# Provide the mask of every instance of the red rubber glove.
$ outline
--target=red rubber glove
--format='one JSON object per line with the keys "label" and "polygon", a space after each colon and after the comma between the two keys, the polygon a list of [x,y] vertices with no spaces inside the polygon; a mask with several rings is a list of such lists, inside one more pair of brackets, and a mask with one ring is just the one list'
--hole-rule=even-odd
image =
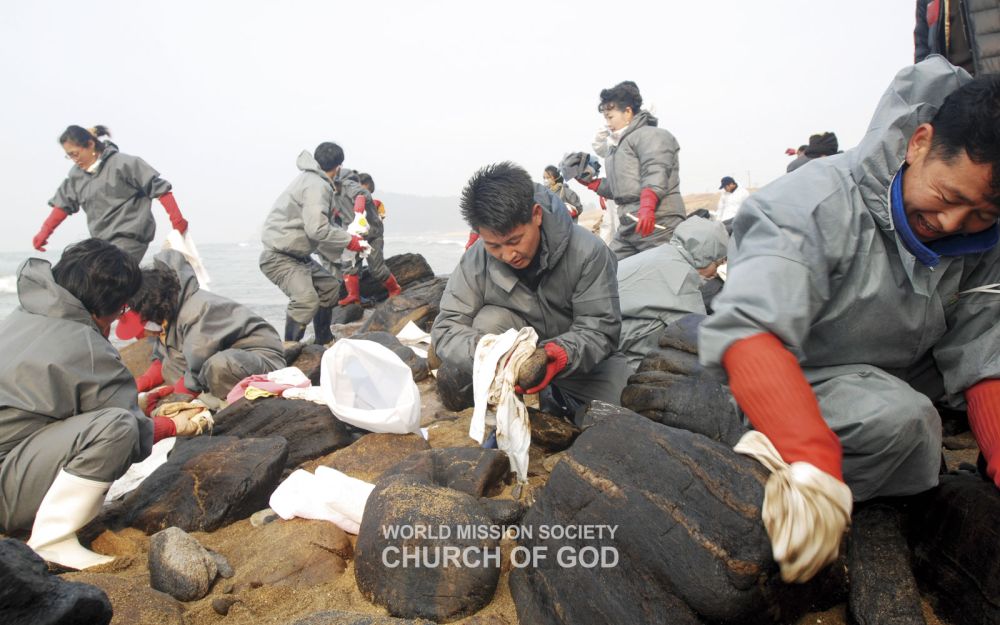
{"label": "red rubber glove", "polygon": [[522,394],[535,394],[539,392],[549,385],[554,377],[566,367],[568,362],[568,356],[565,351],[558,343],[551,342],[545,344],[543,348],[547,356],[546,372],[544,378],[537,386],[527,389],[523,389],[518,385],[515,386],[515,392]]}
{"label": "red rubber glove", "polygon": [[354,212],[359,214],[365,212],[366,203],[366,199],[363,193],[359,193],[354,199]]}
{"label": "red rubber glove", "polygon": [[178,394],[184,394],[192,396],[192,398],[196,397],[200,394],[198,392],[192,391],[186,388],[184,382],[184,376],[182,375],[177,381],[174,386],[172,392]]}
{"label": "red rubber glove", "polygon": [[152,413],[161,399],[174,393],[174,386],[166,385],[157,388],[149,392],[146,397],[146,407],[144,412],[148,416]]}
{"label": "red rubber glove", "polygon": [[361,244],[362,238],[352,234],[351,242],[347,245],[346,249],[350,251],[357,252],[362,252],[363,250]]}
{"label": "red rubber glove", "polygon": [[646,237],[653,232],[655,225],[655,212],[659,199],[655,192],[648,188],[643,188],[640,194],[640,198],[638,216],[638,221],[636,225],[636,233],[642,237]]}
{"label": "red rubber glove", "polygon": [[142,392],[148,391],[162,384],[163,383],[162,368],[162,361],[158,360],[154,360],[145,372],[136,379],[137,391]]}
{"label": "red rubber glove", "polygon": [[173,228],[178,231],[183,235],[188,230],[188,222],[182,215],[171,191],[158,198],[167,213]]}
{"label": "red rubber glove", "polygon": [[1000,488],[1000,379],[987,379],[979,382],[965,391],[965,395],[968,406],[968,418],[971,429],[987,464],[987,476]]}
{"label": "red rubber glove", "polygon": [[37,251],[46,252],[45,247],[48,243],[48,239],[57,227],[68,217],[68,213],[59,207],[53,207],[49,215],[43,223],[41,228],[33,239],[33,246]]}
{"label": "red rubber glove", "polygon": [[839,440],[823,419],[818,402],[796,359],[773,334],[764,332],[738,341],[732,344],[723,356],[723,365],[727,372],[732,393],[756,430],[767,436],[785,461],[790,464],[797,461],[806,462],[842,481],[842,448]]}
{"label": "red rubber glove", "polygon": [[153,418],[154,424],[153,440],[154,444],[162,439],[176,436],[176,424],[169,417],[158,416]]}
{"label": "red rubber glove", "polygon": [[573,218],[577,218],[579,214],[577,210],[572,207],[568,206],[567,207],[568,211],[572,219]]}
{"label": "red rubber glove", "polygon": [[603,179],[599,178],[595,178],[589,181],[584,181],[579,178],[574,179],[579,183],[592,191],[596,193],[601,184]]}
{"label": "red rubber glove", "polygon": [[473,230],[469,235],[465,248],[467,251],[479,238],[479,234]]}

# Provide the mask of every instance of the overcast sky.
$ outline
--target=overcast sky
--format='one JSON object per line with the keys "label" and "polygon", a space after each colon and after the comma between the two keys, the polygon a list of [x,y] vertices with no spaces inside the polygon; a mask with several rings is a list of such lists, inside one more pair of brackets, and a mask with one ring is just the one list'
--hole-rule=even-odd
{"label": "overcast sky", "polygon": [[[345,147],[346,166],[371,172],[380,190],[423,196],[457,196],[471,173],[486,163],[509,159],[522,164],[539,181],[543,167],[570,151],[587,149],[602,120],[596,109],[600,90],[623,80],[635,80],[648,106],[681,143],[681,191],[685,194],[716,190],[723,174],[757,187],[782,174],[789,160],[783,153],[817,131],[835,131],[844,149],[860,140],[877,100],[897,70],[912,61],[914,0],[627,2],[425,2],[334,1],[130,2],[5,2],[0,12],[0,109],[4,123],[0,202],[8,219],[0,230],[0,251],[24,251],[49,210],[46,204],[70,168],[56,139],[68,124],[107,124],[122,152],[141,156],[172,183],[179,204],[200,243],[252,239],[275,199],[296,174],[297,153],[330,139]],[[52,239],[55,248],[86,234],[82,214],[68,220]],[[454,223],[427,223],[427,230],[461,230],[457,214]],[[159,224],[167,223],[161,206],[153,203]]]}

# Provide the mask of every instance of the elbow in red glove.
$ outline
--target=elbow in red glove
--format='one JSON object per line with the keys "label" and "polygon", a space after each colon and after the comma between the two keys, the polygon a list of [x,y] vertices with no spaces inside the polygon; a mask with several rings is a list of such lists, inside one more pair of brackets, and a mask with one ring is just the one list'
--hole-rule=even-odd
{"label": "elbow in red glove", "polygon": [[188,222],[182,215],[171,191],[158,198],[167,213],[173,228],[182,234],[185,234],[188,228]]}
{"label": "elbow in red glove", "polygon": [[655,214],[656,208],[659,202],[659,198],[653,190],[649,188],[643,188],[640,194],[640,198],[638,216],[638,221],[636,225],[636,233],[643,237],[645,237],[652,233],[655,227]]}
{"label": "elbow in red glove", "polygon": [[361,244],[362,238],[352,234],[351,242],[347,245],[346,249],[350,251],[357,252],[362,252],[363,250]]}
{"label": "elbow in red glove", "polygon": [[965,391],[965,395],[968,406],[968,416],[970,426],[987,466],[987,476],[1000,488],[1000,379],[988,379],[979,382]]}
{"label": "elbow in red glove", "polygon": [[46,252],[45,247],[48,243],[48,239],[57,227],[68,217],[68,213],[59,207],[53,207],[49,215],[43,223],[42,227],[33,239],[33,247],[39,251]]}
{"label": "elbow in red glove", "polygon": [[148,391],[162,384],[163,383],[162,368],[162,361],[158,360],[154,360],[145,372],[136,379],[137,391],[142,392]]}
{"label": "elbow in red glove", "polygon": [[523,389],[518,385],[515,386],[515,392],[522,394],[535,394],[547,387],[558,373],[565,369],[568,363],[568,356],[564,349],[556,342],[545,343],[543,347],[547,357],[545,376],[540,383],[533,387],[528,389]]}
{"label": "elbow in red glove", "polygon": [[197,397],[198,392],[187,389],[184,382],[184,376],[182,375],[176,382],[172,391],[177,394],[183,394],[192,396],[192,398]]}
{"label": "elbow in red glove", "polygon": [[366,199],[364,193],[359,193],[354,199],[354,213],[364,213],[366,206]]}

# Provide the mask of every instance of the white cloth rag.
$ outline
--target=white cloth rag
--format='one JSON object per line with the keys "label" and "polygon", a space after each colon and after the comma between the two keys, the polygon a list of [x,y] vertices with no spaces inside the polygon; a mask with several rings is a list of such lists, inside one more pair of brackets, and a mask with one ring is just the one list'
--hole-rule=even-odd
{"label": "white cloth rag", "polygon": [[322,387],[318,386],[310,386],[305,388],[293,387],[286,389],[281,393],[281,397],[288,399],[296,399],[309,401],[320,404],[326,405],[326,399],[322,391]]}
{"label": "white cloth rag", "polygon": [[411,320],[397,333],[396,337],[403,345],[408,347],[416,354],[422,358],[427,358],[429,348],[431,341],[431,335],[421,329]]}
{"label": "white cloth rag", "polygon": [[[522,363],[532,355],[536,348],[538,337],[536,331],[529,326],[518,330],[510,329],[500,335],[487,334],[480,339],[475,352],[473,370],[473,385],[475,405],[469,432],[469,436],[481,444],[484,440],[487,426],[496,426],[497,447],[506,453],[519,482],[527,482],[528,454],[531,438],[530,424],[527,409],[522,400],[514,391],[518,372]],[[490,405],[497,407],[495,415],[488,413]]]}
{"label": "white cloth rag", "polygon": [[203,263],[192,238],[189,231],[182,234],[178,231],[172,228],[162,246],[162,249],[172,249],[181,253],[185,258],[193,270],[199,283],[199,288],[204,290],[209,291],[210,277]]}
{"label": "white cloth rag", "polygon": [[852,508],[852,496],[849,486],[807,462],[786,463],[768,438],[758,430],[745,433],[734,448],[736,452],[752,457],[762,463],[771,473],[766,483],[762,512],[762,519],[771,541],[773,555],[780,568],[782,578],[786,583],[805,582],[838,557],[841,540],[850,520]]}
{"label": "white cloth rag", "polygon": [[131,465],[123,475],[111,485],[104,501],[110,502],[119,499],[136,488],[154,471],[160,466],[166,463],[168,455],[173,448],[177,437],[169,437],[161,440],[153,445],[150,455],[142,461]]}
{"label": "white cloth rag", "polygon": [[347,533],[358,534],[367,500],[373,489],[373,484],[349,476],[330,467],[319,466],[314,474],[301,469],[294,471],[271,495],[269,505],[279,516],[286,520],[296,517],[333,522]]}

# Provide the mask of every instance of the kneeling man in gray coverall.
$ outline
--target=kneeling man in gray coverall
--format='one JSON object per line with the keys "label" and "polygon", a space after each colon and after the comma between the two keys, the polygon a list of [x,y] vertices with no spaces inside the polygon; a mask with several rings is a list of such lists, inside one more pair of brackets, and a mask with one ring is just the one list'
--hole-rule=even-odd
{"label": "kneeling man in gray coverall", "polygon": [[91,238],[67,248],[54,268],[45,260],[31,258],[21,265],[16,279],[20,306],[0,324],[0,464],[0,531],[8,534],[31,528],[28,545],[46,560],[77,570],[112,560],[81,547],[74,533],[97,515],[111,482],[122,476],[130,465],[148,456],[154,441],[154,422],[139,411],[135,383],[116,350],[107,339],[111,323],[121,313],[126,301],[140,288],[141,276],[137,263],[110,242]]}
{"label": "kneeling man in gray coverall", "polygon": [[542,409],[569,417],[585,402],[596,399],[618,404],[627,376],[625,358],[616,351],[621,325],[615,257],[599,238],[574,224],[561,200],[542,186],[533,183],[526,171],[510,162],[483,167],[471,179],[461,195],[461,214],[480,239],[466,251],[449,280],[432,331],[433,348],[441,363],[437,379],[460,392],[441,394],[449,410],[459,410],[472,405],[472,376],[474,352],[481,336],[531,326],[539,336],[539,350],[522,367],[518,379],[523,393],[539,393]]}

